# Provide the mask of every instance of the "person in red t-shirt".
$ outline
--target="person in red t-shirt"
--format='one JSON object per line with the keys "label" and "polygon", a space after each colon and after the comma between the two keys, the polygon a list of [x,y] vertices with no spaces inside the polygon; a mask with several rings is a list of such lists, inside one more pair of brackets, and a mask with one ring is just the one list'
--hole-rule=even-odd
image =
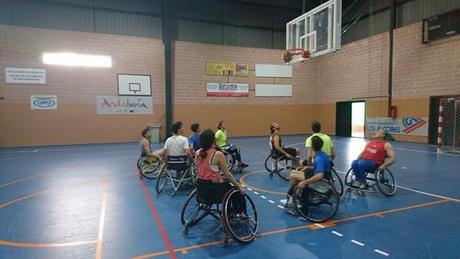
{"label": "person in red t-shirt", "polygon": [[366,188],[366,178],[365,173],[369,170],[384,170],[388,167],[396,162],[394,150],[392,145],[384,140],[385,130],[381,129],[373,136],[373,140],[368,143],[364,149],[360,154],[357,159],[352,162],[352,168],[356,177],[356,181],[353,186],[361,188]]}

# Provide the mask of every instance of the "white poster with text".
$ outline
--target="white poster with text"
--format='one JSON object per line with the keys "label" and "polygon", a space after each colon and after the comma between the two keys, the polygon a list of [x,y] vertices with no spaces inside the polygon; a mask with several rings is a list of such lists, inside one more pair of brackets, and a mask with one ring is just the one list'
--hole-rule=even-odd
{"label": "white poster with text", "polygon": [[248,97],[249,95],[249,86],[248,84],[226,83],[207,83],[207,96],[214,97]]}
{"label": "white poster with text", "polygon": [[46,70],[44,69],[32,68],[24,68],[6,67],[5,70],[5,79],[7,84],[46,84]]}
{"label": "white poster with text", "polygon": [[428,136],[428,118],[411,117],[407,117],[399,118],[395,119],[387,117],[372,117],[374,118],[366,117],[366,130],[369,134],[375,132],[380,129],[385,129],[387,133],[391,134],[410,135]]}

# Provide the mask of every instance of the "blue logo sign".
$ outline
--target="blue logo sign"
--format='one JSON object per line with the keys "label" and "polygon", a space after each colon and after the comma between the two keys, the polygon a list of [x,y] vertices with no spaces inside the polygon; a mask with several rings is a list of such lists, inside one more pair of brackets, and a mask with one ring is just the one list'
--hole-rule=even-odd
{"label": "blue logo sign", "polygon": [[52,97],[35,97],[33,101],[33,105],[36,107],[44,109],[51,108],[55,107],[56,105],[56,99]]}

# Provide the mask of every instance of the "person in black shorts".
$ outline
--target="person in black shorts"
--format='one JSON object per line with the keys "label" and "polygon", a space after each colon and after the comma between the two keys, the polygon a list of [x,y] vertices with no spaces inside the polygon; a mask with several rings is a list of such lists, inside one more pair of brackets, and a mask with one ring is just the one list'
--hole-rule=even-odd
{"label": "person in black shorts", "polygon": [[270,143],[272,155],[274,155],[280,157],[285,157],[292,160],[293,162],[293,166],[294,168],[299,166],[299,161],[298,157],[300,153],[299,149],[291,147],[286,147],[282,146],[281,136],[280,135],[280,131],[281,127],[279,123],[275,122],[273,122],[270,127],[271,136],[270,139]]}

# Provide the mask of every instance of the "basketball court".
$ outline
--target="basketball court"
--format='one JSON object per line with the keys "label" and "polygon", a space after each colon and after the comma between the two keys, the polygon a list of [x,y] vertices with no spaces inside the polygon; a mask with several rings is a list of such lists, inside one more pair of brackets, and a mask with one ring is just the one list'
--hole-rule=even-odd
{"label": "basketball court", "polygon": [[[460,258],[460,37],[454,29],[459,25],[460,1],[389,0],[273,1],[205,0],[195,1],[45,1],[7,1],[0,3],[0,133],[0,258],[387,258]],[[226,149],[225,162],[247,196],[243,213],[228,195],[219,203],[215,218],[199,193],[197,161],[172,178],[174,161],[165,153],[165,161],[147,162],[140,152],[141,135],[150,143],[152,152],[163,149],[177,121],[182,121],[185,138],[191,137],[191,123],[199,123],[202,132],[224,122],[228,132],[228,143],[238,148],[247,167],[239,167],[236,156]],[[284,202],[289,188],[290,160],[273,155],[274,129],[278,131],[284,147],[298,148],[302,159],[307,156],[306,139],[313,134],[312,121],[321,122],[321,131],[331,136],[336,155],[332,167],[337,178],[321,180],[331,189],[326,200],[320,201],[317,209],[337,197],[337,207],[323,220],[313,220],[306,215],[314,208],[295,202],[296,215],[290,213]],[[366,189],[354,186],[352,163],[383,128],[384,140],[393,146],[396,162],[384,170],[366,171]],[[192,219],[184,221],[189,199],[198,208]],[[255,231],[238,236],[238,225]],[[299,199],[314,203],[314,192],[305,198],[303,192]],[[240,213],[256,222],[253,228]],[[250,200],[254,206],[254,219],[251,215]]]}

